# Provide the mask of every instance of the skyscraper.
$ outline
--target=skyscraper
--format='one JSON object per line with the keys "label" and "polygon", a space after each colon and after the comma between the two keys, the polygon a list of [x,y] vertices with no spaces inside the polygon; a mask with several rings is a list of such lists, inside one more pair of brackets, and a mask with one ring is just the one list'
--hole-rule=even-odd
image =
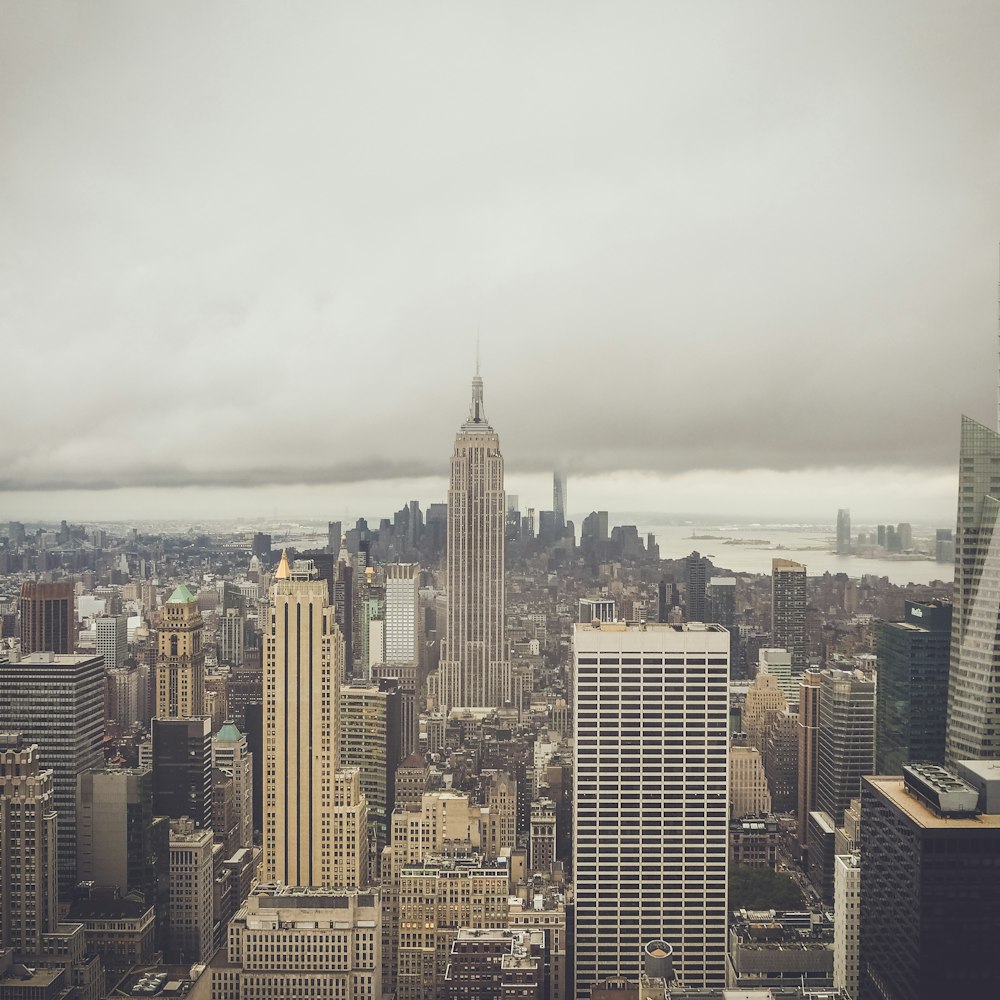
{"label": "skyscraper", "polygon": [[798,733],[797,835],[800,849],[805,849],[807,838],[807,822],[809,813],[816,809],[816,776],[818,768],[818,753],[819,713],[821,685],[821,673],[817,670],[807,670],[800,679],[797,721]]}
{"label": "skyscraper", "polygon": [[355,598],[354,566],[347,544],[347,536],[345,532],[341,538],[341,545],[336,559],[334,593],[335,618],[340,630],[344,651],[341,677],[353,675],[353,645],[355,612],[354,608]]}
{"label": "skyscraper", "polygon": [[791,560],[776,558],[772,560],[772,646],[785,648],[792,654],[792,673],[801,673],[806,669],[808,657],[808,645],[806,623],[806,567]]}
{"label": "skyscraper", "polygon": [[850,509],[842,508],[838,510],[837,521],[836,544],[836,551],[838,555],[850,554],[852,542]]}
{"label": "skyscraper", "polygon": [[340,710],[340,745],[342,766],[359,768],[361,786],[368,804],[369,816],[369,831],[373,855],[377,861],[388,841],[389,822],[394,806],[396,768],[400,761],[400,697],[398,680],[385,679],[373,684],[355,682],[341,687]]}
{"label": "skyscraper", "polygon": [[555,516],[556,525],[560,533],[565,529],[566,523],[567,484],[565,474],[557,470],[553,474],[553,512]]}
{"label": "skyscraper", "polygon": [[123,896],[132,892],[142,893],[146,903],[157,907],[157,919],[165,925],[169,903],[169,866],[166,823],[154,816],[151,767],[137,768],[104,768],[84,772],[80,777],[78,789],[78,880],[92,881],[101,886],[117,886]]}
{"label": "skyscraper", "polygon": [[204,677],[203,620],[194,595],[183,585],[176,588],[164,606],[160,625],[157,631],[156,694],[155,715],[159,718],[187,718],[201,715],[204,710]]}
{"label": "skyscraper", "polygon": [[685,560],[686,604],[686,610],[685,617],[687,621],[705,622],[707,615],[707,569],[705,561],[697,551],[693,551]]}
{"label": "skyscraper", "polygon": [[860,996],[865,1000],[935,1000],[946,997],[985,997],[996,993],[996,953],[1000,891],[1000,814],[995,800],[961,778],[970,778],[967,768],[982,770],[983,764],[970,761],[958,776],[936,765],[909,765],[901,777],[867,776],[861,782],[861,823]]}
{"label": "skyscraper", "polygon": [[248,745],[247,738],[232,721],[227,721],[212,738],[212,766],[232,774],[239,828],[237,835],[240,847],[253,847],[253,783],[252,779],[253,761]]}
{"label": "skyscraper", "polygon": [[97,654],[103,656],[106,671],[118,670],[124,663],[127,653],[127,615],[101,615],[94,620],[96,647]]}
{"label": "skyscraper", "polygon": [[962,416],[955,563],[954,607],[950,656],[946,749],[946,761],[953,766],[958,760],[1000,757],[1000,679],[1000,534],[996,527],[1000,508],[1000,435],[966,416]]}
{"label": "skyscraper", "polygon": [[504,646],[505,600],[504,559],[505,531],[504,465],[497,434],[487,420],[483,405],[483,382],[477,371],[472,384],[472,399],[469,416],[456,435],[452,459],[448,500],[446,632],[433,691],[438,701],[445,706],[500,707],[511,698],[511,673]]}
{"label": "skyscraper", "polygon": [[821,672],[816,788],[816,809],[830,814],[836,826],[842,825],[845,811],[853,798],[858,797],[861,777],[872,773],[874,762],[875,710],[875,683],[857,671],[826,669]]}
{"label": "skyscraper", "polygon": [[921,603],[907,601],[903,622],[881,622],[877,634],[878,675],[876,719],[877,724],[875,774],[899,775],[905,762],[943,763],[948,689],[949,654],[952,620],[952,607],[948,602],[936,601]]}
{"label": "skyscraper", "polygon": [[333,608],[329,605],[327,584],[318,578],[312,561],[296,562],[292,568],[283,552],[272,587],[270,618],[265,636],[264,695],[265,760],[264,765],[264,881],[294,886],[333,885],[331,847],[334,831],[334,787],[339,735],[337,722],[344,646]]}
{"label": "skyscraper", "polygon": [[13,948],[21,960],[42,953],[42,935],[55,929],[57,918],[57,820],[52,770],[42,767],[37,746],[0,734],[0,810],[0,949]]}
{"label": "skyscraper", "polygon": [[391,563],[385,566],[385,636],[384,656],[386,662],[416,663],[419,659],[420,625],[419,590],[420,568],[416,563]]}
{"label": "skyscraper", "polygon": [[44,651],[60,654],[68,654],[73,652],[76,631],[74,613],[74,588],[71,582],[48,583],[28,581],[22,584],[19,605],[21,651],[25,654]]}
{"label": "skyscraper", "polygon": [[203,716],[195,718],[152,720],[152,759],[154,812],[177,820],[187,817],[198,827],[210,827],[212,820],[212,760],[211,717]]}
{"label": "skyscraper", "polygon": [[26,656],[13,663],[0,661],[0,732],[21,734],[26,745],[37,744],[39,766],[53,771],[55,807],[59,817],[58,840],[59,891],[64,898],[70,895],[76,881],[76,817],[78,776],[86,770],[103,766],[105,676],[102,659],[96,656],[48,654],[39,652]]}
{"label": "skyscraper", "polygon": [[721,988],[726,985],[728,825],[728,634],[718,626],[605,623],[573,626],[575,712],[574,867],[576,888],[575,997],[584,1000],[596,979],[639,976],[643,943],[664,938],[674,946],[675,967],[684,986]]}

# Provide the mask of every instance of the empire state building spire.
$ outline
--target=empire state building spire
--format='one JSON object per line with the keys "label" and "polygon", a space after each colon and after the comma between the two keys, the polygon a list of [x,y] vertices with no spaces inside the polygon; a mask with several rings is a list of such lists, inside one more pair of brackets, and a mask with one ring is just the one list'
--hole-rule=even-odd
{"label": "empire state building spire", "polygon": [[505,519],[504,466],[498,436],[486,418],[483,403],[483,381],[476,367],[468,419],[461,426],[455,438],[448,497],[447,564],[447,621],[439,669],[431,683],[431,690],[440,704],[449,707],[501,707],[511,699],[510,664],[505,654],[505,594],[504,569]]}
{"label": "empire state building spire", "polygon": [[477,367],[477,372],[472,381],[472,396],[468,420],[463,425],[462,430],[492,430],[485,416],[483,400],[483,380],[479,374]]}

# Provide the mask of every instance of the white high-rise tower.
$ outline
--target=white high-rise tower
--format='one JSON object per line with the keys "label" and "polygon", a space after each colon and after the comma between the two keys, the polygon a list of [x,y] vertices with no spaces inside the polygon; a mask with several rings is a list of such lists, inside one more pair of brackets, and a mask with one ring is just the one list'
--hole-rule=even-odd
{"label": "white high-rise tower", "polygon": [[443,706],[501,706],[510,700],[510,664],[505,655],[504,633],[505,613],[504,553],[505,537],[504,465],[497,434],[486,419],[483,406],[483,382],[477,371],[472,384],[472,399],[469,416],[456,435],[448,498],[447,561],[447,621],[440,665],[431,690]]}
{"label": "white high-rise tower", "polygon": [[664,940],[673,947],[674,968],[686,988],[720,988],[726,986],[728,827],[728,709],[729,633],[719,625],[630,624],[598,621],[573,626],[575,712],[574,837],[576,1000],[589,998],[594,981],[611,977],[637,978],[643,968],[642,949],[649,941]]}

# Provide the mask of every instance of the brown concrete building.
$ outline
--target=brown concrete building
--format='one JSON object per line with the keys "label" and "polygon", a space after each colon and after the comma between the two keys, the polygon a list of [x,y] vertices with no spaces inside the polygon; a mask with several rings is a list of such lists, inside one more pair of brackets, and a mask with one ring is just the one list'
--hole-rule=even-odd
{"label": "brown concrete building", "polygon": [[452,944],[443,989],[439,995],[445,1000],[540,1000],[545,996],[544,987],[543,934],[539,931],[500,929],[493,930],[461,928]]}
{"label": "brown concrete building", "polygon": [[74,585],[70,582],[46,583],[29,581],[22,584],[19,606],[19,631],[22,654],[44,651],[66,654],[73,653],[76,635]]}

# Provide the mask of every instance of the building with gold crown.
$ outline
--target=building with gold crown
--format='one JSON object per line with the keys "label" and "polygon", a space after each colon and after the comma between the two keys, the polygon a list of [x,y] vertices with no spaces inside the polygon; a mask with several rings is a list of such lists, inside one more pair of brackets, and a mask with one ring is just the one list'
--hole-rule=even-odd
{"label": "building with gold crown", "polygon": [[185,585],[177,587],[163,607],[157,635],[155,714],[157,718],[187,718],[200,715],[204,713],[205,659],[203,644],[203,620],[195,597]]}

